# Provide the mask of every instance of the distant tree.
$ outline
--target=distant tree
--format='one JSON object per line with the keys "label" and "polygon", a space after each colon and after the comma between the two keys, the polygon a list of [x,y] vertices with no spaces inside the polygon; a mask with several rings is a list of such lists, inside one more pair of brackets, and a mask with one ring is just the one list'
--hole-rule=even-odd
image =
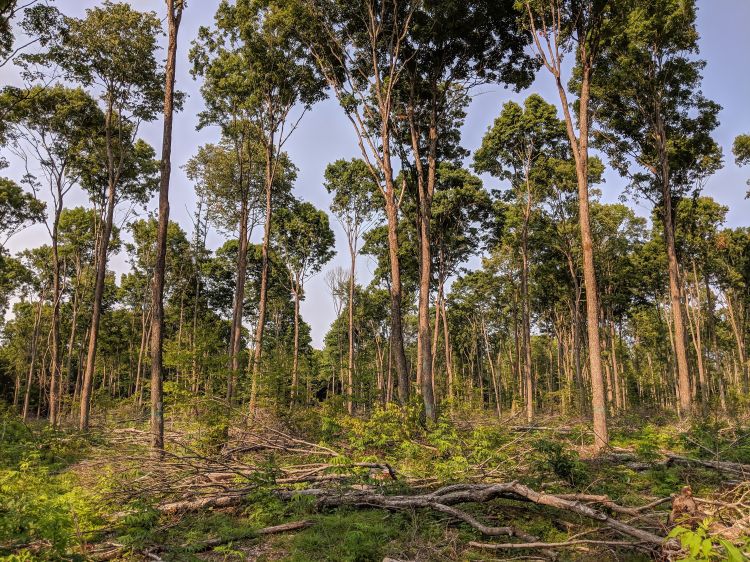
{"label": "distant tree", "polygon": [[80,89],[71,89],[58,85],[53,87],[36,86],[28,89],[5,88],[0,96],[0,111],[5,115],[8,138],[12,149],[25,163],[26,169],[30,171],[25,178],[35,191],[42,189],[48,191],[52,201],[52,213],[46,225],[51,238],[52,266],[52,280],[51,295],[52,307],[51,332],[50,397],[49,420],[54,427],[58,422],[59,390],[62,385],[60,327],[60,310],[62,295],[60,254],[58,244],[60,218],[67,195],[80,178],[82,158],[92,138],[96,137],[101,129],[103,117],[95,101]]}
{"label": "distant tree", "polygon": [[458,268],[472,256],[481,252],[484,240],[487,236],[484,230],[490,219],[492,205],[489,193],[484,189],[481,179],[475,176],[465,169],[443,161],[438,168],[436,179],[436,187],[432,208],[432,236],[434,269],[437,282],[437,289],[435,305],[435,321],[433,335],[433,349],[436,354],[440,320],[442,320],[447,392],[449,397],[453,398],[455,389],[455,379],[453,370],[449,323],[447,319],[445,285],[449,278],[457,273]]}
{"label": "distant tree", "polygon": [[[262,246],[263,261],[258,323],[256,329],[252,373],[253,388],[257,389],[257,379],[260,374],[269,272],[269,247],[271,235],[275,178],[280,169],[284,145],[294,131],[301,117],[293,119],[290,112],[300,104],[304,111],[324,96],[323,83],[312,66],[305,60],[302,46],[293,30],[296,21],[286,8],[261,0],[238,0],[235,4],[223,0],[216,13],[214,30],[203,26],[191,52],[195,74],[205,77],[202,89],[207,108],[202,117],[204,123],[223,123],[225,128],[235,127],[239,121],[227,119],[241,109],[241,124],[249,126],[250,134],[262,147],[264,158],[264,230]],[[255,391],[250,400],[251,411],[255,409]]]}
{"label": "distant tree", "polygon": [[307,202],[294,202],[291,206],[277,209],[272,239],[273,245],[281,261],[288,268],[289,284],[294,301],[294,344],[291,387],[291,396],[292,402],[296,401],[298,389],[300,302],[304,295],[304,284],[311,277],[319,272],[322,268],[334,255],[334,235],[329,225],[328,215]]}
{"label": "distant tree", "polygon": [[367,231],[375,213],[372,199],[377,193],[378,186],[365,162],[359,159],[338,160],[328,165],[325,171],[325,187],[333,196],[331,211],[338,220],[346,234],[350,258],[348,298],[348,352],[347,407],[349,414],[353,412],[353,386],[355,364],[354,353],[354,291],[356,280],[356,259],[359,252],[359,245],[362,234]]}
{"label": "distant tree", "polygon": [[546,103],[539,95],[533,94],[526,99],[523,108],[514,102],[506,102],[501,113],[484,137],[482,144],[474,155],[475,169],[479,172],[488,172],[497,177],[509,180],[515,204],[514,208],[520,219],[519,235],[521,264],[520,273],[520,287],[522,330],[522,352],[527,422],[531,423],[534,413],[534,383],[532,375],[531,340],[531,307],[529,295],[529,226],[532,216],[549,192],[550,185],[549,178],[555,159],[564,155],[566,151],[560,147],[565,140],[565,124],[558,119],[556,106]]}

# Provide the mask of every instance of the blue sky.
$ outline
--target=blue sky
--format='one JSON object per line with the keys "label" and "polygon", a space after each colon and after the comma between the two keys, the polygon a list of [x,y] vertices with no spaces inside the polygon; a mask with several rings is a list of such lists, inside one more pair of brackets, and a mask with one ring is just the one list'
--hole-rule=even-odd
{"label": "blue sky", "polygon": [[[698,21],[701,55],[708,63],[704,71],[703,93],[723,107],[715,137],[724,150],[725,166],[707,182],[705,192],[729,208],[727,225],[732,226],[750,226],[750,201],[745,199],[750,169],[738,169],[731,155],[731,143],[737,134],[750,132],[750,61],[750,50],[750,0],[698,0]],[[177,76],[177,87],[188,94],[184,110],[175,116],[172,160],[174,165],[170,190],[172,215],[188,232],[193,227],[190,218],[195,200],[193,188],[181,168],[201,145],[218,140],[218,131],[212,128],[196,131],[197,113],[203,108],[198,84],[190,77],[187,56],[189,45],[201,25],[211,25],[218,0],[191,0],[185,13],[180,31]],[[295,191],[297,196],[327,210],[330,199],[322,185],[325,166],[335,159],[359,156],[353,129],[334,100],[327,100],[315,106],[305,117],[286,148],[299,170]],[[498,114],[503,103],[511,99],[521,101],[532,92],[536,92],[557,105],[558,100],[550,75],[542,69],[533,85],[527,90],[517,93],[498,86],[484,86],[475,91],[463,130],[463,146],[473,151],[478,147],[487,128]],[[308,282],[306,300],[302,306],[302,316],[311,325],[314,344],[319,347],[334,315],[329,292],[325,284],[323,272]],[[43,226],[37,225],[17,235],[8,246],[11,251],[48,243],[48,234]],[[624,188],[624,181],[608,170],[605,184],[601,186],[604,201],[616,201]],[[89,0],[59,0],[55,3],[63,13],[78,16],[98,2]],[[337,238],[338,255],[326,267],[346,266],[348,261],[343,232],[332,219]],[[143,125],[141,135],[156,148],[161,145],[161,122]],[[130,3],[137,9],[153,10],[163,17],[164,3],[160,0],[135,0]],[[358,280],[367,282],[375,265],[362,257],[358,264]],[[0,84],[18,83],[16,70],[9,65],[0,69]],[[122,255],[112,259],[111,267],[117,271],[126,271],[126,257]],[[82,193],[75,193],[69,198],[70,206],[87,203]],[[645,216],[651,212],[648,203],[632,203],[638,213]],[[11,168],[1,173],[18,178],[21,174],[20,168],[12,162]],[[208,243],[215,247],[223,242],[222,237],[213,232]],[[487,187],[497,187],[494,180],[487,178]],[[131,219],[121,214],[119,221]]]}

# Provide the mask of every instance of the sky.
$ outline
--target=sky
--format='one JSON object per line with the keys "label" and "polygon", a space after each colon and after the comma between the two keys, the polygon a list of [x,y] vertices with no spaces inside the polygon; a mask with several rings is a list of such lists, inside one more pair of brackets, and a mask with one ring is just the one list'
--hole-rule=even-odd
{"label": "sky", "polygon": [[[729,208],[727,226],[750,226],[750,200],[745,199],[750,169],[737,168],[731,153],[731,144],[736,135],[750,132],[750,63],[748,59],[750,52],[750,0],[697,0],[700,56],[708,62],[704,71],[703,94],[721,105],[720,125],[713,136],[724,150],[724,167],[708,180],[703,192]],[[212,127],[196,131],[197,116],[203,107],[199,82],[194,81],[189,72],[188,50],[200,26],[211,25],[219,0],[189,0],[180,29],[176,80],[178,88],[188,94],[184,107],[174,118],[172,158],[173,167],[170,186],[171,218],[189,232],[193,229],[191,219],[195,202],[194,188],[182,168],[199,146],[219,140],[219,131]],[[285,148],[299,170],[295,191],[296,196],[328,211],[330,198],[323,186],[323,175],[327,164],[337,159],[360,156],[354,131],[335,100],[329,99],[316,105],[306,115]],[[462,131],[462,145],[473,152],[480,146],[482,137],[500,111],[503,104],[511,99],[521,103],[532,91],[541,94],[546,100],[559,106],[559,99],[550,75],[543,68],[529,89],[517,92],[495,85],[486,85],[475,90]],[[322,272],[307,282],[305,300],[302,304],[302,317],[311,325],[313,344],[318,348],[335,316],[330,294],[324,279],[326,271],[333,267],[347,267],[349,257],[343,231],[332,217],[331,223],[336,236],[337,254]],[[49,243],[49,235],[43,225],[35,225],[16,235],[8,244],[10,252]],[[608,169],[601,189],[604,202],[616,202],[625,188],[625,181]],[[58,0],[54,3],[64,14],[83,17],[86,9],[101,3],[90,0]],[[161,145],[162,123],[158,120],[141,126],[141,136],[158,150]],[[129,3],[138,10],[154,10],[162,19],[165,12],[163,0],[135,0]],[[357,275],[358,283],[368,283],[375,265],[369,258],[360,256]],[[17,70],[10,64],[0,69],[0,85],[19,84]],[[127,257],[124,253],[112,258],[110,267],[120,273],[128,270]],[[11,167],[0,173],[18,180],[23,173],[17,162],[10,158]],[[68,206],[88,204],[86,198],[80,191],[70,195]],[[648,202],[630,202],[638,214],[648,217],[650,209]],[[214,231],[208,238],[209,247],[218,247],[225,239]],[[502,187],[497,180],[485,176],[486,188]],[[118,221],[124,223],[134,218],[121,212]],[[157,207],[154,199],[148,209]]]}

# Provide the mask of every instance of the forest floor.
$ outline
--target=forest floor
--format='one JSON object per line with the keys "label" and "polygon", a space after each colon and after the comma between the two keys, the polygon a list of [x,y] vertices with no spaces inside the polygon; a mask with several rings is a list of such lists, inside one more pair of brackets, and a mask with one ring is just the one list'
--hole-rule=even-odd
{"label": "forest floor", "polygon": [[539,418],[531,428],[517,417],[447,410],[437,423],[425,427],[416,408],[379,410],[366,417],[346,416],[330,404],[276,415],[263,410],[251,418],[239,410],[228,415],[222,404],[204,399],[167,410],[165,457],[156,459],[149,449],[148,421],[129,403],[111,404],[85,437],[72,429],[51,430],[41,422],[24,423],[7,409],[0,409],[0,561],[44,560],[379,561],[550,560],[745,560],[750,540],[750,428],[738,420],[707,419],[681,424],[667,416],[634,415],[612,419],[611,450],[594,456],[589,425],[582,421]]}

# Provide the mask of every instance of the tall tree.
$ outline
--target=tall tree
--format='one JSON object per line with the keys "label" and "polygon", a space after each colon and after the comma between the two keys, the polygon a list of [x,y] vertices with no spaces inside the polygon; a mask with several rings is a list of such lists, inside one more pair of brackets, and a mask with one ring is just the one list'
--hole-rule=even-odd
{"label": "tall tree", "polygon": [[328,165],[325,171],[325,186],[328,192],[333,194],[331,210],[340,223],[346,234],[350,260],[348,291],[348,354],[347,377],[347,408],[350,414],[353,412],[353,385],[355,365],[354,348],[354,298],[356,279],[356,259],[359,252],[360,237],[368,228],[375,211],[372,200],[377,193],[378,187],[364,161],[360,159],[349,160],[338,160]]}
{"label": "tall tree", "polygon": [[415,0],[402,1],[396,0],[350,2],[343,0],[301,0],[289,4],[298,23],[297,30],[309,49],[309,56],[320,71],[339,102],[355,132],[362,157],[379,188],[387,221],[388,266],[390,271],[391,317],[391,350],[398,378],[398,393],[400,404],[406,404],[410,390],[410,380],[404,345],[402,310],[402,284],[399,251],[399,206],[406,186],[396,184],[394,171],[393,152],[395,140],[394,112],[396,92],[403,77],[405,64],[402,54],[417,4]]}
{"label": "tall tree", "polygon": [[277,254],[288,270],[289,284],[294,301],[294,344],[291,387],[291,399],[293,404],[298,398],[298,385],[300,330],[300,302],[304,295],[304,285],[309,278],[319,272],[322,268],[334,255],[333,249],[335,241],[333,232],[330,227],[328,216],[324,211],[316,209],[311,203],[294,201],[291,206],[277,209],[274,219],[276,223],[273,232],[272,241]]}
{"label": "tall tree", "polygon": [[[255,336],[252,372],[253,389],[257,389],[257,380],[260,373],[270,260],[269,255],[273,208],[273,195],[275,178],[280,168],[284,145],[296,128],[306,109],[323,97],[323,83],[311,65],[307,64],[303,47],[293,30],[294,22],[292,11],[284,4],[277,5],[265,0],[239,0],[233,4],[223,0],[215,15],[215,29],[202,28],[191,53],[195,73],[203,76],[205,81],[202,90],[208,107],[203,119],[208,122],[221,122],[228,115],[236,114],[235,106],[238,104],[254,138],[262,146],[264,158],[264,230],[262,246],[262,275],[260,291],[259,316]],[[293,119],[292,110],[300,104],[302,113]],[[251,397],[251,410],[255,407],[255,390]]]}
{"label": "tall tree", "polygon": [[200,147],[196,155],[188,162],[186,169],[188,177],[196,183],[196,192],[206,202],[208,217],[220,230],[236,233],[239,243],[235,276],[229,356],[230,370],[227,382],[227,400],[231,403],[240,367],[240,347],[247,272],[247,254],[251,236],[259,220],[262,209],[261,195],[264,190],[263,157],[258,145],[248,138],[247,123],[231,117],[233,123],[232,127],[225,127],[224,139],[217,145],[210,144]]}
{"label": "tall tree", "polygon": [[158,233],[155,265],[152,286],[151,361],[151,434],[152,448],[158,451],[163,451],[163,403],[162,392],[164,307],[163,303],[167,240],[167,231],[169,223],[169,188],[171,169],[172,126],[175,101],[175,82],[177,43],[178,32],[185,4],[184,0],[166,0],[167,9],[168,43],[165,73],[163,133],[160,172]]}
{"label": "tall tree", "polygon": [[417,371],[426,414],[429,419],[435,419],[429,310],[433,276],[431,221],[439,161],[445,160],[455,161],[463,155],[458,143],[458,130],[463,121],[468,89],[478,84],[495,81],[516,87],[528,86],[531,82],[535,65],[525,50],[531,39],[527,32],[515,25],[517,17],[513,0],[439,0],[416,3],[401,55],[404,61],[404,76],[398,92],[396,111],[406,123],[405,142],[411,153],[416,190],[416,219],[419,241],[420,276],[418,313],[419,347]]}
{"label": "tall tree", "polygon": [[596,137],[607,150],[615,167],[624,175],[631,178],[636,189],[658,204],[668,259],[669,292],[678,380],[678,398],[681,415],[689,415],[692,403],[680,266],[675,244],[674,212],[676,202],[688,192],[700,189],[705,178],[721,166],[721,150],[710,135],[718,124],[719,106],[704,97],[700,91],[701,70],[705,63],[693,57],[698,50],[695,5],[693,1],[671,0],[645,1],[633,0],[627,4],[628,14],[611,33],[613,44],[601,60],[603,71],[594,78],[592,90],[600,127]]}
{"label": "tall tree", "polygon": [[[599,306],[589,206],[589,149],[591,116],[591,82],[600,53],[604,45],[613,4],[602,0],[519,0],[517,4],[533,37],[535,52],[553,79],[559,96],[566,126],[566,132],[575,164],[578,193],[578,209],[583,261],[590,374],[592,386],[592,405],[595,448],[599,451],[608,445],[607,416],[604,383],[602,372],[601,347],[599,328]],[[577,64],[576,79],[572,84],[577,106],[578,119],[574,120],[573,110],[563,78],[564,54],[573,51]]]}

